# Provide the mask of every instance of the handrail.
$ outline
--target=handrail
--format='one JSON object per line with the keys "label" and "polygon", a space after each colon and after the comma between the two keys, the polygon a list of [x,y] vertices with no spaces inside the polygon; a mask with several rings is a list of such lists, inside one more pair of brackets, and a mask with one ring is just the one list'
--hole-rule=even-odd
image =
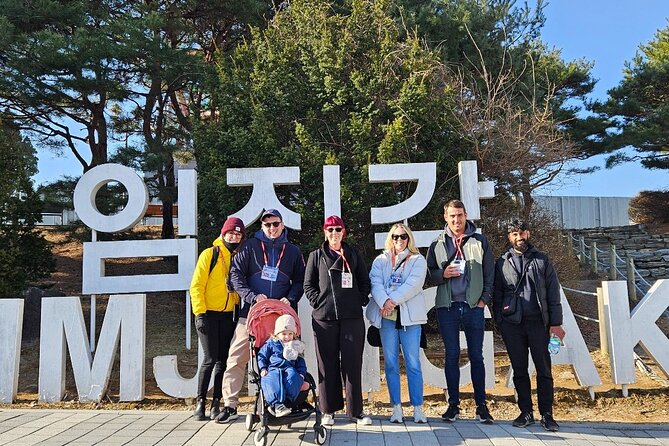
{"label": "handrail", "polygon": [[562,289],[566,290],[583,294],[588,295],[597,296],[597,293],[584,291],[570,288],[566,287],[562,285]]}

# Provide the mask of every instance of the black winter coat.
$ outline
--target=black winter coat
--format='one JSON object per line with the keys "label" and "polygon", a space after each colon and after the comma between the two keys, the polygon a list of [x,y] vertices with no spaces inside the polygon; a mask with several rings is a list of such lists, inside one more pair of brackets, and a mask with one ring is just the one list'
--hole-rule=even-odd
{"label": "black winter coat", "polygon": [[346,243],[342,242],[345,257],[348,263],[353,276],[353,288],[343,288],[341,279],[344,266],[344,262],[340,256],[332,252],[326,240],[320,248],[310,253],[306,266],[304,285],[304,292],[313,309],[312,317],[317,320],[361,319],[363,315],[362,308],[368,304],[371,285],[366,264],[356,249]]}
{"label": "black winter coat", "polygon": [[[525,262],[531,262],[523,280],[528,281],[540,307],[543,321],[546,326],[557,326],[562,325],[563,317],[560,295],[560,285],[554,267],[546,255],[531,245],[524,254]],[[500,324],[503,319],[501,310],[504,299],[512,296],[517,287],[520,275],[513,266],[512,253],[507,251],[496,261],[493,300],[493,313],[496,324]],[[525,284],[520,284],[518,290],[523,290]]]}

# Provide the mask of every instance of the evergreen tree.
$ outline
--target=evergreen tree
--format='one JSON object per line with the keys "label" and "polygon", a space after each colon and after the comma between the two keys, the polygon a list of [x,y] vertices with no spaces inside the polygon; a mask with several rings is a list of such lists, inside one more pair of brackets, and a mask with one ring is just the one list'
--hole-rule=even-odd
{"label": "evergreen tree", "polygon": [[343,217],[349,226],[350,237],[370,255],[373,251],[370,234],[376,230],[370,223],[370,207],[392,205],[412,195],[414,186],[407,183],[383,185],[369,183],[368,165],[381,163],[438,162],[438,177],[434,203],[411,224],[416,228],[438,228],[443,198],[450,196],[457,179],[456,165],[464,156],[458,140],[453,137],[445,110],[449,93],[444,84],[444,72],[437,53],[424,47],[417,35],[403,32],[390,14],[393,2],[353,0],[348,14],[337,14],[326,1],[298,0],[277,14],[265,31],[255,30],[251,40],[241,45],[229,56],[219,60],[220,84],[211,101],[210,119],[196,132],[196,154],[200,179],[199,193],[200,225],[212,228],[227,215],[242,208],[251,191],[226,187],[226,167],[299,166],[301,170],[301,185],[297,187],[277,187],[277,194],[284,204],[302,215],[302,233],[290,235],[307,250],[322,240],[323,201],[322,168],[323,164],[339,164],[341,169],[341,197]]}
{"label": "evergreen tree", "polygon": [[[632,61],[626,64],[623,78],[619,85],[608,91],[609,97],[605,102],[595,104],[593,109],[608,119],[608,130],[597,134],[595,140],[598,144],[593,149],[592,153],[613,153],[607,160],[607,168],[623,162],[640,161],[643,166],[650,169],[669,169],[669,83],[669,27],[657,32],[654,39],[647,44],[641,45],[637,54]],[[633,148],[636,154],[619,151],[628,147]]]}
{"label": "evergreen tree", "polygon": [[21,139],[15,127],[4,124],[0,120],[0,170],[3,174],[0,179],[0,297],[19,297],[30,282],[48,276],[54,267],[55,263],[46,241],[35,228],[41,214],[41,202],[34,190],[31,178],[36,172],[36,159],[33,147],[28,142]]}

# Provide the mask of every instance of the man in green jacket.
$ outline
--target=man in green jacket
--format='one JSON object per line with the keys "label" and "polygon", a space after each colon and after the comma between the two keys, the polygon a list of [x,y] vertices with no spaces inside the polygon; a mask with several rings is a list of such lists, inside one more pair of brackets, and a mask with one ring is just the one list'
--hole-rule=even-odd
{"label": "man in green jacket", "polygon": [[471,366],[471,375],[476,405],[476,418],[488,425],[494,421],[486,405],[485,380],[485,369],[483,357],[483,343],[485,326],[484,311],[485,305],[491,302],[494,276],[494,259],[488,240],[482,235],[476,232],[476,227],[467,217],[465,206],[460,200],[450,200],[444,207],[444,218],[447,224],[442,234],[432,242],[427,255],[428,274],[429,282],[437,287],[437,294],[435,303],[440,331],[445,348],[445,374],[448,391],[448,408],[442,416],[443,421],[453,422],[459,417],[460,347],[460,332],[461,326],[466,336],[468,356]]}

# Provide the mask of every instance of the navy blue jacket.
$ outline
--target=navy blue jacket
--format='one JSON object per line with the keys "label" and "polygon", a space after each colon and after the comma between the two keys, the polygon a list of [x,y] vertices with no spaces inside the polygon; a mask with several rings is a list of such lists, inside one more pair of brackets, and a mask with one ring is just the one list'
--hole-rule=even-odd
{"label": "navy blue jacket", "polygon": [[[272,240],[267,237],[261,229],[254,236],[245,242],[241,250],[234,258],[230,272],[230,281],[233,288],[240,296],[242,305],[240,317],[246,317],[250,308],[254,303],[258,294],[264,294],[269,298],[279,299],[285,297],[290,301],[293,308],[297,309],[297,304],[303,294],[303,287],[305,264],[303,256],[299,248],[288,241],[286,229],[277,239]],[[268,266],[276,266],[282,251],[285,248],[279,267],[277,280],[273,282],[261,278],[262,271],[265,264],[265,259],[263,253],[263,244]]]}
{"label": "navy blue jacket", "polygon": [[260,372],[264,369],[270,370],[276,368],[284,370],[289,367],[294,367],[297,372],[302,376],[306,376],[307,368],[305,360],[302,356],[298,356],[297,360],[291,361],[283,357],[283,353],[284,347],[281,341],[277,339],[270,338],[261,348],[257,355],[258,365]]}

